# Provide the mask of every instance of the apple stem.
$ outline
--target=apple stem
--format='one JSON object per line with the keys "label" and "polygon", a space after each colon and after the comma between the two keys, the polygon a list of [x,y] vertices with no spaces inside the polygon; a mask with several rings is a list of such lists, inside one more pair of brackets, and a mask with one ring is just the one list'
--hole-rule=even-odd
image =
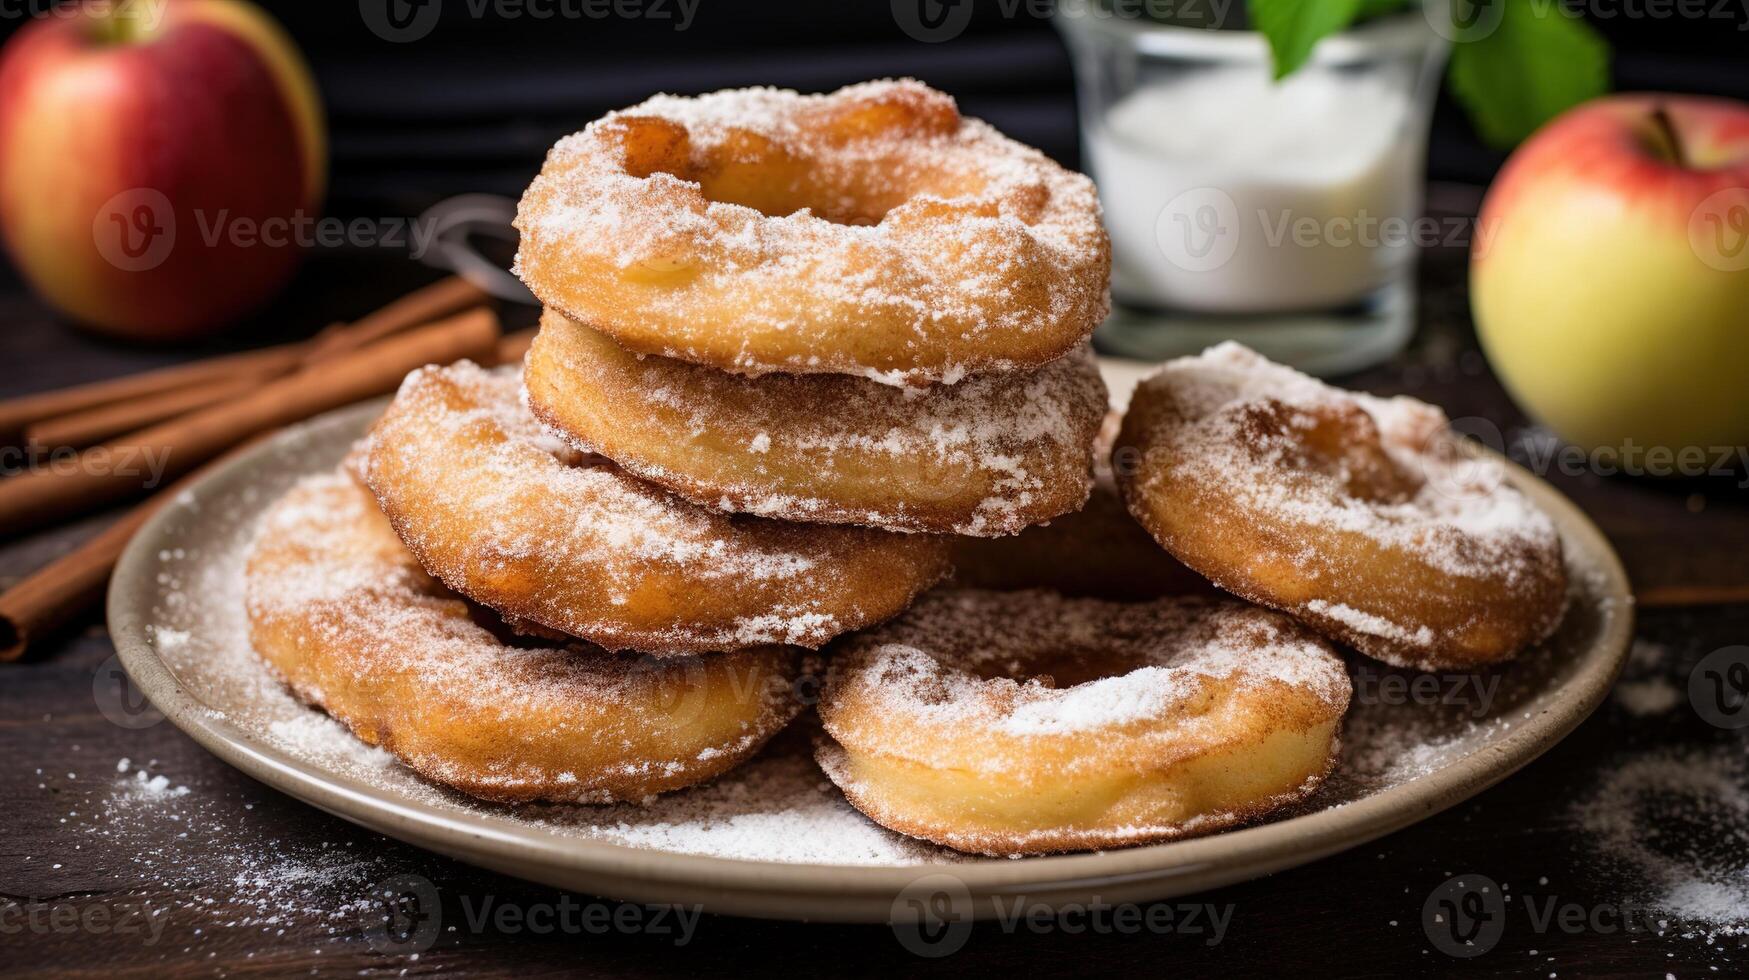
{"label": "apple stem", "polygon": [[95,29],[95,35],[99,42],[112,45],[126,45],[135,43],[143,39],[145,32],[140,22],[141,12],[129,9],[119,9],[104,16],[99,20]]}
{"label": "apple stem", "polygon": [[1667,108],[1661,104],[1653,109],[1651,113],[1652,121],[1662,137],[1673,159],[1675,166],[1679,168],[1686,168],[1687,163],[1681,142]]}

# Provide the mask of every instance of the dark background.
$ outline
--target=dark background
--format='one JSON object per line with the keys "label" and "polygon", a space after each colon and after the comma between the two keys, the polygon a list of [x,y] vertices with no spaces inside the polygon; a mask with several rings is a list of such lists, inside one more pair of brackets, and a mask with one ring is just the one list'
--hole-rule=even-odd
{"label": "dark background", "polygon": [[[1027,14],[1041,4],[972,0],[973,22],[959,38],[939,44],[917,42],[897,27],[891,0],[701,0],[690,28],[676,32],[676,21],[510,17],[472,14],[486,0],[440,0],[442,16],[429,35],[410,43],[387,43],[367,29],[360,7],[393,0],[266,0],[308,56],[327,103],[333,154],[330,213],[374,215],[413,214],[442,196],[469,191],[520,194],[551,142],[608,110],[634,103],[660,90],[686,94],[755,83],[819,91],[874,77],[908,74],[956,95],[965,110],[1074,167],[1079,163],[1072,78],[1065,50],[1048,21]],[[1730,18],[1626,18],[1655,0],[1589,0],[1590,20],[1609,37],[1616,53],[1613,75],[1618,90],[1653,89],[1749,97],[1749,1],[1705,0],[1709,8]],[[1431,179],[1484,184],[1503,157],[1479,144],[1460,108],[1442,98],[1431,147]],[[545,10],[562,0],[531,0]]]}

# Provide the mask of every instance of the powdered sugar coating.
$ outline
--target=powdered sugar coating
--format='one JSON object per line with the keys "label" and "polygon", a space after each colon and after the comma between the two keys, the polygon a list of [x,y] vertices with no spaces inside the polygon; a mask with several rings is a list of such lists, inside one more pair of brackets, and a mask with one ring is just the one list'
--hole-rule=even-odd
{"label": "powdered sugar coating", "polygon": [[767,88],[732,90],[691,98],[662,95],[609,115],[557,144],[519,204],[517,272],[544,303],[607,332],[630,348],[746,373],[852,373],[888,384],[953,383],[969,374],[1043,364],[1083,341],[1108,310],[1109,247],[1092,182],[957,112],[952,99],[913,80],[865,82],[824,96]]}
{"label": "powdered sugar coating", "polygon": [[[911,737],[882,750],[918,761],[938,761],[941,731],[976,727],[1014,741],[1014,751],[982,760],[992,771],[1029,764],[1024,743],[1034,737],[1082,736],[1177,722],[1193,725],[1206,706],[1197,704],[1213,681],[1284,703],[1299,698],[1313,714],[1335,718],[1345,709],[1351,689],[1341,661],[1324,641],[1281,615],[1229,600],[1188,597],[1131,603],[1065,598],[1047,591],[942,590],[925,595],[907,614],[879,629],[849,637],[836,649],[821,710],[829,733],[854,739],[855,715],[871,708],[883,718],[902,716],[914,725]],[[1065,668],[1077,673],[1059,679],[1050,673]]]}
{"label": "powdered sugar coating", "polygon": [[453,589],[518,621],[530,622],[607,646],[665,655],[746,648],[776,642],[816,647],[841,632],[884,620],[946,573],[945,544],[933,538],[859,528],[808,526],[729,516],[698,507],[630,477],[601,458],[578,458],[526,411],[518,376],[463,363],[413,372],[369,439],[364,476],[397,531],[425,567]]}
{"label": "powdered sugar coating", "polygon": [[364,741],[386,748],[423,775],[483,798],[516,801],[535,799],[591,803],[641,799],[710,778],[750,755],[799,711],[797,650],[771,647],[716,657],[654,659],[612,654],[580,642],[558,645],[515,644],[493,635],[489,615],[469,607],[425,573],[397,539],[367,492],[344,474],[307,477],[261,518],[246,572],[246,603],[254,648],[303,700],[326,708]]}
{"label": "powdered sugar coating", "polygon": [[1284,616],[1225,599],[1180,598],[1129,604],[1066,598],[1044,591],[1000,593],[970,590],[927,595],[907,615],[880,629],[847,639],[836,652],[819,708],[830,741],[819,747],[820,763],[859,809],[889,828],[975,853],[1016,854],[1121,846],[1217,829],[1302,798],[1317,786],[1334,765],[1337,728],[1352,691],[1341,661],[1324,641]]}
{"label": "powdered sugar coating", "polygon": [[1306,604],[1307,611],[1314,615],[1338,622],[1350,630],[1366,635],[1384,638],[1406,645],[1429,646],[1436,641],[1431,629],[1424,625],[1418,626],[1412,631],[1383,617],[1340,603],[1334,603],[1321,599],[1311,599]]}
{"label": "powdered sugar coating", "polygon": [[[961,855],[877,827],[848,805],[817,768],[807,743],[796,744],[803,725],[792,725],[749,762],[703,786],[658,797],[650,806],[502,805],[473,799],[421,778],[381,749],[368,746],[325,715],[299,705],[251,649],[243,603],[243,554],[263,508],[279,496],[292,474],[330,470],[363,424],[359,409],[293,429],[253,452],[250,479],[243,486],[206,484],[169,502],[153,543],[162,545],[147,570],[149,588],[140,597],[147,644],[160,632],[168,639],[154,651],[185,689],[257,749],[274,755],[309,779],[362,787],[418,818],[443,820],[485,835],[548,835],[586,850],[607,841],[640,849],[612,855],[613,860],[661,859],[661,852],[838,866],[848,888],[862,872],[852,864],[911,868],[918,873]],[[1569,552],[1576,598],[1555,642],[1527,653],[1502,673],[1504,681],[1479,718],[1412,703],[1356,698],[1344,725],[1341,763],[1304,804],[1270,815],[1275,820],[1368,800],[1368,806],[1394,806],[1420,780],[1451,782],[1451,767],[1473,757],[1497,757],[1512,746],[1510,739],[1571,698],[1570,671],[1588,662],[1600,622],[1629,614],[1613,598],[1611,579],[1587,568],[1599,555],[1582,537]],[[180,802],[193,806],[204,798],[199,787]]]}
{"label": "powdered sugar coating", "polygon": [[1081,507],[1090,487],[1090,450],[1108,399],[1091,354],[1085,347],[1033,372],[978,375],[953,386],[899,389],[845,376],[770,375],[747,379],[672,359],[631,355],[602,335],[549,311],[526,366],[530,407],[583,451],[603,453],[639,477],[656,482],[702,505],[790,520],[864,524],[896,530],[1004,536]]}
{"label": "powdered sugar coating", "polygon": [[1505,480],[1504,462],[1468,449],[1438,408],[1404,397],[1386,399],[1338,390],[1230,342],[1167,364],[1140,385],[1112,459],[1130,509],[1169,551],[1228,590],[1290,613],[1370,655],[1398,665],[1436,669],[1499,661],[1547,635],[1559,621],[1566,595],[1560,540],[1550,519]]}

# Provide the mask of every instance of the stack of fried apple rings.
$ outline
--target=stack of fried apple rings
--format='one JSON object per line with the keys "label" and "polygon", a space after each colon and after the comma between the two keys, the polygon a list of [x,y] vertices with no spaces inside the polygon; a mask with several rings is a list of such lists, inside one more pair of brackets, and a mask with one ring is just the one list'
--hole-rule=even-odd
{"label": "stack of fried apple rings", "polygon": [[339,471],[306,478],[265,514],[245,569],[253,645],[291,690],[430,779],[490,801],[635,803],[730,773],[818,699],[815,759],[854,807],[885,828],[969,852],[1014,855],[1146,844],[1258,820],[1313,793],[1333,766],[1352,687],[1336,642],[1393,663],[1429,667],[1494,662],[1543,637],[1559,618],[1561,551],[1550,526],[1509,488],[1457,486],[1473,498],[1443,501],[1457,460],[1432,439],[1438,410],[1348,396],[1236,349],[1172,364],[1145,384],[1127,421],[1113,414],[1088,338],[1108,310],[1109,249],[1092,183],[959,112],[951,98],[914,81],[876,81],[817,96],[765,88],[646,100],[557,143],[520,203],[517,272],[544,307],[539,334],[519,371],[456,363],[418,369]]}

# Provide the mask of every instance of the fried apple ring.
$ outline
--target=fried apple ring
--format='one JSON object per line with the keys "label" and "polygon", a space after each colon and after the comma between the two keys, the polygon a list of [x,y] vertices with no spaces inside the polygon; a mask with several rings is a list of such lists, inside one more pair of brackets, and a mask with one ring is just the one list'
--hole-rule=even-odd
{"label": "fried apple ring", "polygon": [[1332,768],[1351,686],[1340,657],[1314,633],[1278,614],[1225,599],[1179,598],[1132,605],[1061,597],[1049,592],[970,592],[933,592],[895,622],[845,641],[830,665],[819,708],[826,733],[817,753],[823,768],[858,809],[888,829],[973,853],[1012,855],[1126,846],[1203,833],[1258,817],[1308,795]]}
{"label": "fried apple ring", "polygon": [[769,375],[752,379],[672,359],[633,355],[602,334],[548,311],[525,364],[525,382],[532,411],[583,450],[604,455],[628,471],[704,506],[789,520],[869,525],[902,531],[1004,536],[1081,507],[1090,488],[1090,448],[1105,411],[1108,396],[1090,351],[1084,348],[1030,373],[979,375],[952,386],[899,389],[843,375]]}
{"label": "fried apple ring", "polygon": [[607,116],[557,144],[519,204],[517,272],[543,303],[611,335],[626,348],[752,375],[773,372],[861,374],[889,384],[952,382],[968,374],[1042,366],[1079,345],[1108,312],[1109,245],[1092,182],[959,113],[952,98],[912,80],[868,82],[821,96],[767,88],[724,91],[691,99],[664,95]]}
{"label": "fried apple ring", "polygon": [[1436,407],[1405,397],[1385,399],[1335,389],[1228,342],[1196,356],[1171,361],[1139,386],[1123,426],[1112,461],[1129,509],[1169,552],[1228,591],[1295,616],[1326,634],[1388,664],[1425,670],[1466,669],[1504,660],[1550,634],[1563,616],[1566,588],[1561,542],[1553,523],[1522,494],[1502,481],[1502,468],[1477,459]]}
{"label": "fried apple ring", "polygon": [[631,802],[713,778],[747,758],[800,711],[801,650],[776,646],[705,657],[654,659],[614,653],[576,641],[566,645],[515,643],[494,635],[489,612],[464,602],[424,572],[396,535],[368,492],[344,474],[306,478],[264,515],[246,566],[246,603],[253,647],[299,698],[328,712],[366,743],[384,747],[423,776],[478,797],[498,801]]}
{"label": "fried apple ring", "polygon": [[859,528],[793,524],[708,511],[633,478],[599,457],[578,459],[542,427],[522,404],[519,377],[465,363],[414,371],[372,432],[363,462],[364,478],[402,539],[426,569],[455,591],[504,615],[513,624],[530,622],[605,646],[665,655],[741,649],[777,642],[816,648],[839,633],[881,622],[947,573],[946,543],[939,538]]}

